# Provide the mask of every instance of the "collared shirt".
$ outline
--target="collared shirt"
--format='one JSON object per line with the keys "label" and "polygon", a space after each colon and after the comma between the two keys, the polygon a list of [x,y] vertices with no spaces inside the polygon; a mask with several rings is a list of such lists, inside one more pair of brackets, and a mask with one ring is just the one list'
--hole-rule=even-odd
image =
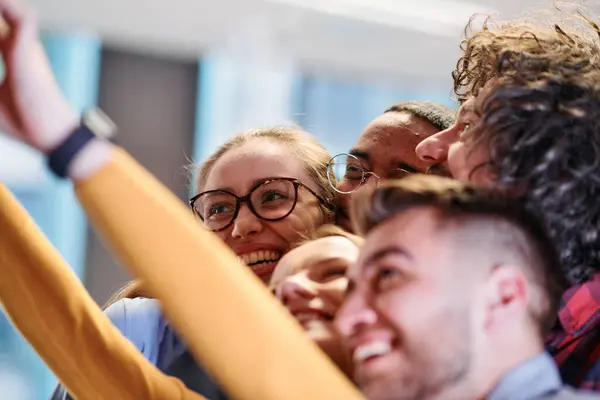
{"label": "collared shirt", "polygon": [[582,284],[576,285],[567,290],[563,296],[558,316],[558,320],[555,328],[547,338],[546,347],[559,367],[563,382],[573,387],[596,391],[600,391],[600,274],[596,274],[592,279]]}
{"label": "collared shirt", "polygon": [[486,400],[540,400],[544,399],[549,400],[583,400],[600,399],[600,397],[594,394],[582,392],[577,393],[574,389],[564,386],[561,380],[559,371],[551,356],[545,352],[527,360],[511,370],[504,376],[488,396]]}
{"label": "collared shirt", "polygon": [[505,375],[487,398],[487,400],[525,400],[541,398],[547,395],[551,395],[557,392],[561,389],[562,383],[558,370],[550,355],[544,353],[528,360],[514,368]]}

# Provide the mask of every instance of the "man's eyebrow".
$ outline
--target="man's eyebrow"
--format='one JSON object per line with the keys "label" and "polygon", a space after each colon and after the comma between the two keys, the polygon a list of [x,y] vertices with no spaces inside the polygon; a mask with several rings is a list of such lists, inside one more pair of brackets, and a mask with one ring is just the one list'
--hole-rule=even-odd
{"label": "man's eyebrow", "polygon": [[399,255],[409,260],[413,260],[413,256],[408,250],[401,246],[389,246],[381,249],[376,252],[367,258],[364,264],[368,266],[374,263],[387,256],[392,255]]}
{"label": "man's eyebrow", "polygon": [[362,151],[358,149],[351,149],[348,153],[358,158],[361,158],[366,160],[367,161],[371,160],[370,159],[370,156],[368,152]]}
{"label": "man's eyebrow", "polygon": [[458,122],[459,121],[467,115],[469,114],[473,114],[474,112],[474,108],[472,104],[472,103],[467,106],[464,105],[460,107],[457,117]]}

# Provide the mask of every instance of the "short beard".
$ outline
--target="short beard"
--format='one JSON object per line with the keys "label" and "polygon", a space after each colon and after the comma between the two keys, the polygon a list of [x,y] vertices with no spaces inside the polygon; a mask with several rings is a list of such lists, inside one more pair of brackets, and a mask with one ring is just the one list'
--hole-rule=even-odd
{"label": "short beard", "polygon": [[[452,369],[440,372],[429,376],[426,382],[413,378],[413,374],[397,380],[393,382],[379,382],[374,385],[361,388],[363,393],[368,400],[425,400],[436,399],[445,391],[455,386],[460,382],[463,381],[468,373],[470,364],[468,360],[460,360],[452,366]],[[419,375],[427,374],[423,371],[420,371]]]}
{"label": "short beard", "polygon": [[[455,340],[451,343],[446,342],[442,348],[440,345],[428,347],[411,346],[411,350],[407,350],[406,357],[412,368],[402,376],[391,376],[384,377],[380,380],[364,385],[356,382],[368,400],[427,400],[441,398],[445,398],[444,393],[461,390],[461,384],[467,380],[472,367],[472,355],[469,348],[470,339],[468,319],[458,320],[459,316],[452,323],[463,323],[454,332],[450,332],[446,337]],[[452,349],[453,346],[454,350],[450,352],[446,349]],[[441,348],[447,351],[437,351]]]}

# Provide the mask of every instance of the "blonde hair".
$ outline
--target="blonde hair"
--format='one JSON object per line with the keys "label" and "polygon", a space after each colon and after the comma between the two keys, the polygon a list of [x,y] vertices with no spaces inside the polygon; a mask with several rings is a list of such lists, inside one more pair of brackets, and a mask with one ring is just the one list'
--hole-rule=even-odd
{"label": "blonde hair", "polygon": [[325,238],[338,236],[343,237],[347,239],[353,243],[358,248],[362,247],[364,240],[362,237],[348,232],[342,228],[336,225],[331,224],[327,224],[321,226],[297,242],[296,247],[298,247],[310,242],[321,239]]}
{"label": "blonde hair", "polygon": [[305,170],[315,184],[317,193],[327,202],[332,202],[335,198],[335,192],[329,182],[327,175],[327,170],[331,155],[311,134],[299,128],[291,127],[276,127],[272,128],[254,129],[245,131],[229,140],[218,148],[200,167],[197,182],[197,192],[201,192],[215,163],[229,151],[257,139],[263,139],[286,146],[295,157],[302,163]]}
{"label": "blonde hair", "polygon": [[[248,130],[235,136],[219,147],[200,167],[197,182],[197,193],[202,190],[215,163],[225,154],[229,151],[256,139],[262,139],[285,145],[290,151],[302,164],[305,170],[316,186],[316,191],[326,203],[321,207],[324,215],[332,212],[335,192],[328,179],[327,174],[328,165],[331,158],[330,153],[309,133],[299,128],[287,127],[275,127],[277,128],[254,129]],[[142,284],[138,279],[129,282],[112,295],[105,305],[105,309],[121,299],[143,297],[151,297],[143,288]]]}
{"label": "blonde hair", "polygon": [[114,293],[107,301],[104,305],[103,309],[107,308],[111,305],[123,299],[131,299],[143,297],[146,298],[152,298],[143,288],[141,281],[137,279],[128,282]]}

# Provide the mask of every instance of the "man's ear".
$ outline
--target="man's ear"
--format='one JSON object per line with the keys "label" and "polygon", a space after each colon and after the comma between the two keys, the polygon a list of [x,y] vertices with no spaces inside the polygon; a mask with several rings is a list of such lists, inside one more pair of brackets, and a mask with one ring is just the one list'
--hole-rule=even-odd
{"label": "man's ear", "polygon": [[485,287],[485,324],[484,329],[487,331],[515,320],[521,314],[526,311],[530,293],[529,284],[520,267],[512,265],[500,265],[493,268],[490,272]]}

